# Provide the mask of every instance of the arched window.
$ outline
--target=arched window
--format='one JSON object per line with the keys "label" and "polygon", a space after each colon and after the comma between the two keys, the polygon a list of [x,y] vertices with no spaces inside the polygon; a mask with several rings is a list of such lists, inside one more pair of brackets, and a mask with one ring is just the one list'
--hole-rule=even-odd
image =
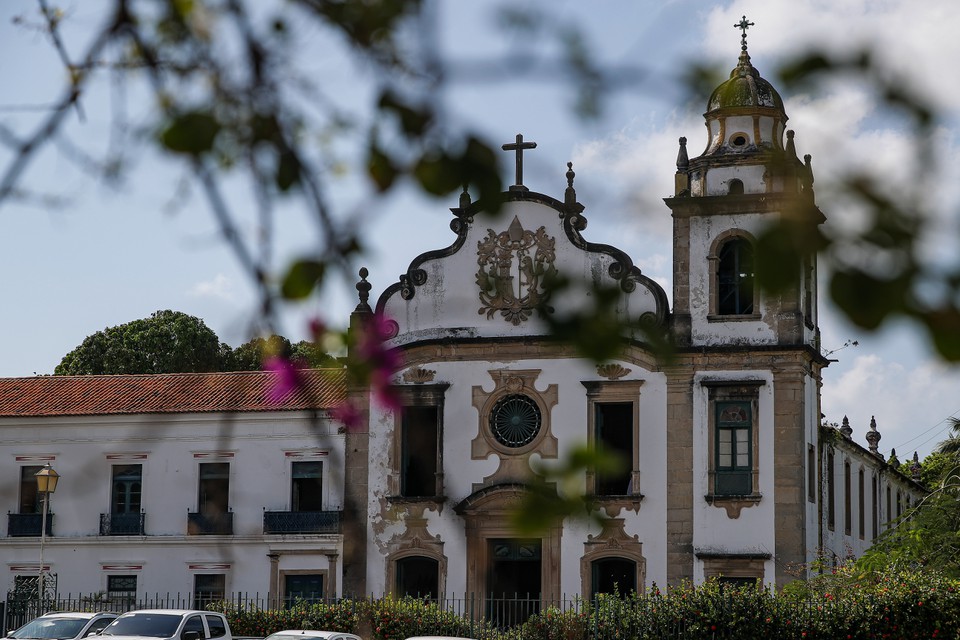
{"label": "arched window", "polygon": [[592,596],[602,593],[609,594],[627,595],[636,590],[637,564],[634,560],[617,557],[606,557],[595,560],[591,563],[592,583]]}
{"label": "arched window", "polygon": [[400,596],[410,596],[424,598],[436,599],[439,591],[439,563],[437,559],[423,556],[408,556],[396,560],[396,583],[395,593]]}
{"label": "arched window", "polygon": [[719,253],[717,278],[718,294],[718,314],[723,315],[742,315],[754,313],[754,252],[752,244],[746,238],[735,237],[722,244]]}
{"label": "arched window", "polygon": [[731,179],[728,184],[728,193],[731,195],[737,195],[744,194],[744,185],[742,181],[738,179]]}

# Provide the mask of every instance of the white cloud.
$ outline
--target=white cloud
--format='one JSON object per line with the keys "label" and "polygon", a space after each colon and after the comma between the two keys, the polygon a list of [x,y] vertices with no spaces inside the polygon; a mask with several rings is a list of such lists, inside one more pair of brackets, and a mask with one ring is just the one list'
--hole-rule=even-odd
{"label": "white cloud", "polygon": [[934,361],[922,362],[913,367],[875,353],[856,357],[850,367],[832,382],[828,382],[829,369],[822,390],[822,408],[829,422],[840,422],[847,415],[854,430],[853,438],[860,444],[867,446],[864,436],[869,427],[871,417],[875,417],[882,437],[879,448],[888,456],[892,446],[896,448],[898,456],[902,461],[918,450],[923,458],[938,442],[946,437],[949,425],[946,419],[951,415],[960,415],[960,369]]}
{"label": "white cloud", "polygon": [[229,278],[219,272],[212,280],[198,282],[192,286],[188,292],[188,296],[200,298],[213,298],[231,302],[235,300],[236,296],[233,285]]}

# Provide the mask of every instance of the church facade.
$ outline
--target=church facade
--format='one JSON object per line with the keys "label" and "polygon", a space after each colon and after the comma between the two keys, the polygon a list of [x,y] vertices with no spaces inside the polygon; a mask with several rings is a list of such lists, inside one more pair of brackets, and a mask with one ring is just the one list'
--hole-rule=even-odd
{"label": "church facade", "polygon": [[[821,426],[820,373],[828,363],[819,346],[816,256],[802,256],[775,294],[758,287],[757,246],[771,222],[787,222],[799,233],[809,233],[826,219],[815,203],[810,158],[800,161],[780,95],[753,67],[744,42],[737,66],[708,99],[705,150],[692,159],[681,137],[672,196],[664,199],[673,219],[673,279],[671,297],[619,248],[591,242],[569,164],[561,199],[531,190],[522,179],[523,136],[504,148],[517,154],[516,179],[494,211],[465,192],[452,212],[452,243],[414,257],[405,274],[375,297],[363,271],[352,328],[378,322],[403,363],[389,382],[398,407],[378,405],[376,389],[341,372],[311,372],[295,400],[281,406],[264,402],[269,373],[20,379],[0,383],[0,455],[7,463],[8,536],[0,541],[0,563],[10,575],[10,590],[43,566],[70,592],[194,592],[208,600],[238,592],[277,596],[382,594],[500,598],[518,595],[545,600],[716,578],[781,587],[806,574],[813,559],[856,555],[924,490],[880,455],[873,435],[868,449],[854,443],[851,430]],[[518,534],[512,518],[531,496],[544,491],[560,497],[583,497],[581,515],[556,518],[537,533]],[[31,475],[48,462],[66,479],[54,498],[55,516],[42,564],[34,559],[40,523]],[[619,458],[620,466],[582,469],[556,480],[549,474],[583,447]],[[605,344],[615,333],[623,348],[598,362],[555,336],[565,331],[587,344]],[[359,425],[339,426],[331,411],[345,399],[358,411]]]}
{"label": "church facade", "polygon": [[[545,598],[718,578],[781,586],[798,577],[821,553],[843,557],[866,547],[872,538],[826,526],[825,495],[840,491],[832,465],[847,464],[846,510],[886,524],[891,511],[864,499],[865,481],[914,495],[923,490],[862,447],[835,453],[822,436],[819,389],[824,366],[817,319],[816,255],[802,255],[775,294],[759,288],[756,272],[758,240],[774,222],[787,224],[799,234],[811,235],[826,218],[815,203],[810,155],[800,161],[780,95],[753,67],[744,38],[737,66],[708,99],[706,149],[692,160],[681,137],[673,196],[664,199],[673,216],[673,310],[666,294],[623,251],[587,240],[584,207],[577,200],[570,166],[563,200],[530,190],[522,181],[523,136],[503,148],[517,153],[517,178],[495,215],[464,193],[450,225],[456,237],[449,247],[421,254],[372,307],[362,300],[354,318],[379,317],[390,323],[389,344],[402,352],[405,366],[395,382],[402,409],[382,409],[360,392],[368,418],[364,439],[368,484],[355,497],[370,526],[365,550],[359,548],[345,578],[374,592],[483,594],[495,598],[534,593]],[[569,459],[579,445],[616,453],[624,463],[617,473],[587,468],[573,485],[553,486],[549,490],[585,496],[585,510],[600,519],[566,517],[535,539],[512,534],[511,517],[522,505],[539,470]],[[627,329],[625,348],[600,364],[552,338],[550,328],[576,326],[589,333],[615,330],[601,322],[574,324],[584,305],[606,305]],[[851,456],[859,457],[860,503],[850,493]],[[658,346],[658,335],[674,345],[669,354]]]}

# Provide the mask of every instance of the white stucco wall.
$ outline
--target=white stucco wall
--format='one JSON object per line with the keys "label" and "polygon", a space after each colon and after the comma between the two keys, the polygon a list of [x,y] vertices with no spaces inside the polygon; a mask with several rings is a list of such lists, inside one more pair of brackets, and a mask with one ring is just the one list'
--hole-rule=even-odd
{"label": "white stucco wall", "polygon": [[[442,540],[448,563],[446,587],[449,594],[462,594],[466,588],[466,551],[463,519],[454,512],[453,506],[472,494],[478,484],[498,469],[498,455],[475,461],[471,456],[471,443],[486,426],[481,424],[477,409],[472,404],[472,387],[479,386],[489,393],[495,387],[488,371],[495,369],[541,369],[535,388],[543,392],[550,385],[557,385],[558,402],[549,415],[551,432],[557,438],[559,460],[567,459],[573,449],[586,443],[588,401],[582,380],[601,380],[594,364],[582,359],[534,359],[508,362],[492,359],[488,361],[420,363],[421,367],[436,371],[435,382],[450,382],[444,401],[443,432],[444,492],[447,499],[439,513],[433,509],[427,510],[428,532]],[[647,582],[666,583],[666,387],[664,374],[646,371],[632,363],[620,361],[621,365],[632,370],[623,380],[643,380],[639,397],[639,453],[640,491],[644,496],[639,512],[623,511],[619,516],[626,519],[625,533],[639,536],[646,559]],[[368,588],[376,593],[388,589],[385,583],[387,544],[404,531],[404,511],[391,511],[385,519],[380,510],[386,502],[389,451],[392,445],[394,422],[393,415],[381,408],[371,418],[370,455],[370,514],[372,535],[368,547]],[[581,593],[579,558],[583,555],[587,533],[598,534],[600,527],[584,522],[568,521],[564,523],[561,544],[561,592],[571,596]],[[586,488],[583,478],[572,490],[582,493]]]}
{"label": "white stucco wall", "polygon": [[[5,464],[7,479],[0,487],[0,509],[18,513],[20,466],[41,465],[48,460],[62,477],[49,505],[54,516],[53,533],[45,543],[44,562],[57,577],[60,593],[89,593],[106,589],[106,575],[138,575],[138,593],[190,593],[195,573],[225,573],[227,591],[266,594],[269,590],[270,565],[266,554],[279,546],[288,551],[313,550],[312,554],[280,558],[280,569],[294,561],[297,569],[328,569],[328,559],[320,550],[343,553],[339,534],[270,536],[263,535],[263,512],[291,510],[291,461],[318,460],[323,462],[323,509],[342,509],[344,437],[327,417],[315,422],[302,413],[270,412],[228,416],[193,414],[4,419],[0,458]],[[228,462],[230,466],[229,506],[234,515],[234,535],[187,535],[187,513],[198,509],[198,466],[200,462]],[[142,465],[142,508],[145,513],[145,536],[99,536],[100,513],[110,513],[112,465],[129,463]],[[14,576],[35,574],[39,563],[39,538],[7,537],[0,549],[0,569],[7,572],[10,587]],[[340,586],[340,575],[332,576]]]}
{"label": "white stucco wall", "polygon": [[[545,233],[554,243],[555,259],[553,263],[562,277],[569,278],[573,284],[569,289],[558,291],[548,303],[560,314],[583,309],[585,299],[593,295],[589,285],[614,286],[617,282],[607,273],[614,258],[602,253],[586,252],[575,247],[568,241],[557,210],[537,202],[513,201],[505,203],[497,217],[479,211],[470,227],[464,244],[456,254],[442,258],[426,260],[420,267],[427,273],[426,283],[417,287],[414,297],[408,301],[395,294],[388,301],[384,309],[385,315],[399,323],[399,334],[393,344],[406,344],[416,341],[451,335],[459,337],[514,337],[545,334],[549,331],[534,311],[530,317],[515,324],[507,320],[496,310],[489,314],[481,309],[477,276],[481,266],[478,262],[478,244],[486,240],[490,231],[496,234],[504,233],[516,219],[524,230],[535,232],[542,227]],[[638,286],[635,291],[621,300],[618,310],[626,318],[636,319],[646,312],[656,312],[656,299],[646,287]],[[515,294],[519,295],[519,261],[514,257],[510,266]],[[492,266],[486,263],[483,268],[490,272]]]}

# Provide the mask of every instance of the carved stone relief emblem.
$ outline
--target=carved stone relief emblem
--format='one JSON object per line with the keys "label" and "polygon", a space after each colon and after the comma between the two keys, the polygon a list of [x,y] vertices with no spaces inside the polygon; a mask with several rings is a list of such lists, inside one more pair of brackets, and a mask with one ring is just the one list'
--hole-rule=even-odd
{"label": "carved stone relief emblem", "polygon": [[556,279],[555,257],[555,239],[547,234],[543,225],[534,232],[523,228],[515,216],[507,231],[498,234],[489,228],[487,237],[478,242],[478,270],[476,277],[481,305],[477,312],[491,318],[498,312],[506,320],[516,326],[528,319],[535,309],[550,311],[546,304],[549,297],[549,281]]}

